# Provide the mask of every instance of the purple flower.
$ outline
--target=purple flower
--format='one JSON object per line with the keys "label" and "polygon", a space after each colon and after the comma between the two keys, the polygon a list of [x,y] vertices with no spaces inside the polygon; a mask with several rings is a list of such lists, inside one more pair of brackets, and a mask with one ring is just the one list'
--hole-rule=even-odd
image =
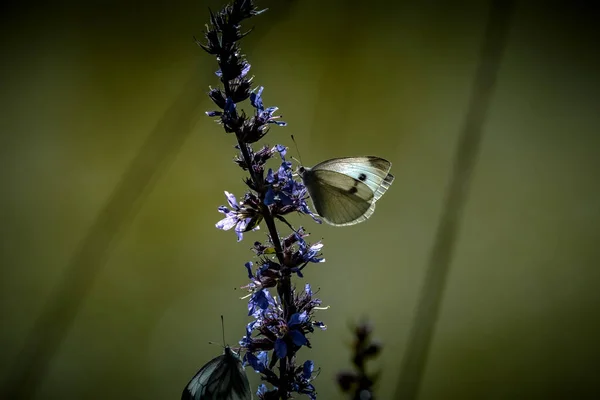
{"label": "purple flower", "polygon": [[277,338],[275,342],[274,347],[275,355],[280,359],[286,357],[287,353],[287,345],[284,339],[282,338]]}
{"label": "purple flower", "polygon": [[288,333],[292,340],[295,345],[299,347],[306,345],[309,343],[303,331],[303,325],[309,321],[309,317],[307,312],[303,311],[302,313],[297,313],[293,314],[288,323],[289,331]]}
{"label": "purple flower", "polygon": [[[309,339],[316,327],[326,329],[325,323],[314,319],[315,311],[323,308],[319,299],[314,297],[310,285],[306,284],[303,291],[298,291],[291,280],[293,273],[301,277],[303,268],[310,263],[320,263],[325,261],[321,254],[323,243],[309,243],[304,239],[307,235],[302,227],[295,229],[284,217],[293,212],[309,215],[317,222],[322,223],[307,205],[308,193],[302,181],[295,178],[291,162],[286,160],[287,148],[281,144],[253,148],[253,144],[265,136],[272,125],[285,126],[276,106],[264,107],[263,86],[251,90],[253,78],[249,75],[250,65],[237,42],[248,33],[241,30],[241,21],[263,12],[256,8],[253,0],[232,0],[219,12],[210,12],[210,22],[206,29],[203,43],[197,42],[203,49],[217,58],[218,66],[216,73],[221,83],[220,87],[210,89],[208,95],[217,108],[205,113],[217,120],[227,133],[235,133],[237,154],[234,162],[247,173],[244,180],[250,190],[240,199],[225,191],[228,205],[219,207],[218,211],[225,215],[215,224],[218,229],[235,231],[239,243],[243,238],[243,233],[257,229],[264,218],[268,231],[266,241],[254,243],[251,249],[257,256],[244,265],[249,282],[244,288],[250,293],[242,298],[247,299],[248,314],[252,319],[239,343],[244,351],[243,363],[252,367],[266,384],[259,385],[256,395],[261,400],[273,400],[293,397],[292,393],[306,394],[312,399],[316,399],[316,391],[311,382],[316,377],[312,360],[302,363],[296,360],[298,349],[311,346]],[[283,238],[278,231],[278,221],[284,222],[293,231]],[[247,116],[240,103],[248,99],[253,109]],[[278,153],[282,162],[270,167],[265,164]]]}
{"label": "purple flower", "polygon": [[251,297],[248,303],[248,315],[256,318],[263,315],[269,311],[269,307],[275,306],[275,300],[267,289],[262,289],[256,291]]}
{"label": "purple flower", "polygon": [[268,367],[268,351],[261,351],[256,355],[247,352],[244,357],[244,362],[250,364],[251,367],[258,373],[264,372]]}
{"label": "purple flower", "polygon": [[250,101],[252,106],[256,108],[256,112],[253,117],[245,121],[241,129],[241,137],[245,143],[253,143],[261,139],[269,131],[269,124],[275,124],[279,126],[287,126],[285,122],[279,120],[280,116],[273,115],[278,109],[278,107],[269,107],[265,109],[263,103],[261,95],[264,87],[260,87],[257,92],[253,91],[250,95]]}
{"label": "purple flower", "polygon": [[260,384],[256,393],[258,397],[262,399],[264,397],[262,397],[267,391],[267,386],[264,384]]}
{"label": "purple flower", "polygon": [[320,242],[317,242],[309,246],[306,241],[299,236],[298,245],[299,248],[297,254],[297,258],[302,260],[303,263],[313,262],[311,263],[320,263],[325,262],[325,259],[317,257],[324,245]]}
{"label": "purple flower", "polygon": [[311,382],[315,379],[316,376],[313,376],[314,364],[312,360],[306,360],[302,366],[297,368],[294,375],[294,381],[292,385],[293,391],[302,394],[306,394],[310,398],[314,400],[316,399],[316,391],[314,386]]}
{"label": "purple flower", "polygon": [[279,126],[286,126],[287,124],[282,121],[276,121],[282,116],[273,116],[273,113],[278,110],[278,107],[270,107],[265,110],[261,96],[264,89],[264,87],[258,88],[258,93],[252,92],[250,96],[251,105],[257,109],[255,118],[257,122],[263,124],[270,123],[274,123]]}
{"label": "purple flower", "polygon": [[[255,288],[248,303],[249,314],[256,319],[246,326],[246,336],[239,342],[241,346],[251,352],[259,350],[275,350],[275,356],[279,359],[286,357],[290,351],[296,352],[302,346],[310,347],[310,343],[306,335],[313,332],[315,325],[323,330],[327,328],[321,321],[314,321],[312,317],[315,309],[320,308],[321,300],[312,297],[313,294],[309,284],[306,284],[304,292],[293,295],[294,307],[299,311],[291,315],[287,321],[281,307],[271,295],[267,289],[259,289]],[[257,278],[251,272],[251,263],[247,263],[246,266],[253,280]],[[258,332],[258,336],[251,336],[254,331]]]}
{"label": "purple flower", "polygon": [[[285,146],[280,145],[276,145],[272,147],[266,146],[255,152],[250,145],[246,145],[247,151],[249,155],[251,162],[250,164],[252,169],[260,182],[263,182],[264,170],[266,162],[273,157],[274,153],[285,154],[286,150]],[[247,163],[242,152],[233,160],[244,170],[249,170],[250,168]],[[259,191],[263,190],[260,186],[256,186],[252,180],[246,182],[252,190]]]}
{"label": "purple flower", "polygon": [[268,390],[266,385],[264,384],[260,384],[256,393],[259,400],[279,400],[279,396],[278,394],[277,387],[271,390]]}
{"label": "purple flower", "polygon": [[248,277],[252,282],[244,287],[242,287],[253,292],[257,289],[274,287],[277,285],[277,281],[281,278],[281,269],[280,265],[273,261],[271,261],[265,258],[260,260],[255,273],[252,272],[253,263],[249,262],[245,264],[248,273]]}
{"label": "purple flower", "polygon": [[257,207],[258,200],[254,194],[246,194],[241,204],[238,203],[234,195],[226,191],[224,191],[231,210],[224,206],[219,206],[218,208],[219,212],[224,213],[226,217],[216,223],[216,228],[224,230],[229,230],[233,228],[238,238],[238,242],[242,240],[243,236],[243,232],[246,232],[259,229],[259,224],[263,218]]}
{"label": "purple flower", "polygon": [[293,212],[297,212],[311,216],[318,224],[323,222],[311,211],[307,203],[308,196],[308,192],[302,181],[294,179],[291,162],[285,160],[285,147],[279,151],[282,161],[277,171],[269,170],[265,179],[265,183],[269,185],[264,201],[264,204],[269,206],[273,215],[283,216]]}

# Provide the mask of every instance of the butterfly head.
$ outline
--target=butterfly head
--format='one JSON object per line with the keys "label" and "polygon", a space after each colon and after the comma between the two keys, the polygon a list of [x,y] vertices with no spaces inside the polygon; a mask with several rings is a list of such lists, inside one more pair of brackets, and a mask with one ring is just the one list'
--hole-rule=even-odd
{"label": "butterfly head", "polygon": [[235,358],[239,358],[239,353],[237,352],[229,346],[228,345],[224,347],[224,354],[227,356],[231,356]]}
{"label": "butterfly head", "polygon": [[310,168],[300,165],[296,168],[295,175],[296,175],[302,178],[303,178],[305,174],[309,171],[310,171]]}

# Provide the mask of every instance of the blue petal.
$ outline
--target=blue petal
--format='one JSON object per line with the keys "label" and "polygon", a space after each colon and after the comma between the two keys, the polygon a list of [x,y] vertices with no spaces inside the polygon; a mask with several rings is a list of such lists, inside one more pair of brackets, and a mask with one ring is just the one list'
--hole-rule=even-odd
{"label": "blue petal", "polygon": [[267,391],[267,386],[264,384],[260,384],[258,387],[257,393],[256,391],[257,396],[260,396],[266,393]]}
{"label": "blue petal", "polygon": [[244,67],[241,72],[240,77],[243,77],[247,75],[250,70],[251,66],[249,63],[246,63],[244,66]]}
{"label": "blue petal", "polygon": [[291,271],[294,273],[296,273],[298,277],[303,278],[304,276],[299,268],[293,268]]}
{"label": "blue petal", "polygon": [[269,117],[273,115],[272,114],[278,110],[278,107],[274,106],[270,107],[268,107],[265,111],[264,109],[264,114],[267,114]]}
{"label": "blue petal", "polygon": [[235,195],[232,194],[226,191],[225,190],[225,195],[230,206],[235,210],[239,210],[239,206],[236,198]]}
{"label": "blue petal", "polygon": [[257,93],[251,93],[250,98],[251,105],[259,110],[263,110],[264,108],[261,96],[264,87],[260,87]]}
{"label": "blue petal", "polygon": [[238,221],[237,217],[236,215],[232,213],[233,214],[229,215],[225,218],[217,222],[215,225],[218,229],[227,230],[231,229],[232,228],[237,225]]}
{"label": "blue petal", "polygon": [[287,346],[284,340],[280,338],[279,338],[275,340],[274,348],[276,356],[280,359],[286,357],[287,353]]}
{"label": "blue petal", "polygon": [[262,277],[263,273],[264,272],[268,270],[270,266],[270,264],[268,261],[264,263],[266,264],[261,265],[257,271],[256,275],[259,279]]}
{"label": "blue petal", "polygon": [[258,355],[257,357],[259,362],[263,369],[266,369],[268,364],[268,352],[266,351],[261,351]]}
{"label": "blue petal", "polygon": [[244,358],[257,373],[264,371],[264,367],[261,363],[258,357],[251,353],[246,353],[245,357]]}
{"label": "blue petal", "polygon": [[327,330],[327,326],[321,321],[317,322],[315,322],[312,324],[318,327],[322,330]]}
{"label": "blue petal", "polygon": [[289,321],[288,324],[289,327],[293,327],[299,325],[308,321],[308,314],[305,310],[301,313],[295,313],[291,316]]}
{"label": "blue petal", "polygon": [[312,297],[312,290],[310,284],[307,283],[305,286],[305,292],[307,295]]}
{"label": "blue petal", "polygon": [[252,268],[253,264],[252,262],[249,262],[245,263],[245,266],[248,271],[248,277],[249,279],[253,279],[254,277],[252,272]]}
{"label": "blue petal", "polygon": [[224,109],[224,113],[229,116],[231,116],[233,117],[237,115],[236,110],[236,105],[231,98],[228,97],[226,100],[226,104]]}
{"label": "blue petal", "polygon": [[277,151],[278,151],[283,161],[283,157],[286,155],[287,151],[287,147],[286,147],[283,145],[279,144],[275,146],[276,150]]}
{"label": "blue petal", "polygon": [[270,186],[265,195],[265,197],[263,203],[268,206],[274,203],[275,201],[275,193],[271,186]]}
{"label": "blue petal", "polygon": [[310,360],[308,360],[304,362],[303,367],[303,376],[305,379],[309,379],[311,376],[314,370],[314,362]]}
{"label": "blue petal", "polygon": [[274,176],[273,171],[270,167],[267,173],[267,177],[266,175],[265,181],[268,183],[273,183],[274,181]]}
{"label": "blue petal", "polygon": [[227,214],[231,212],[227,207],[223,206],[219,206],[218,209],[218,211],[224,214]]}
{"label": "blue petal", "polygon": [[246,329],[246,335],[249,337],[254,329],[256,325],[260,323],[260,320],[255,320],[247,324]]}
{"label": "blue petal", "polygon": [[248,315],[258,316],[261,312],[259,311],[266,309],[266,305],[268,305],[268,301],[264,292],[264,290],[260,290],[253,294],[248,302],[248,308],[249,312]]}
{"label": "blue petal", "polygon": [[309,342],[308,341],[304,334],[298,330],[291,330],[289,333],[291,337],[293,342],[298,346],[302,346],[307,344]]}
{"label": "blue petal", "polygon": [[292,205],[293,203],[293,201],[290,196],[283,192],[280,192],[279,194],[279,198],[281,205],[285,206]]}
{"label": "blue petal", "polygon": [[268,307],[269,302],[267,296],[267,292],[263,289],[256,293],[255,300],[256,304],[263,310],[267,309]]}

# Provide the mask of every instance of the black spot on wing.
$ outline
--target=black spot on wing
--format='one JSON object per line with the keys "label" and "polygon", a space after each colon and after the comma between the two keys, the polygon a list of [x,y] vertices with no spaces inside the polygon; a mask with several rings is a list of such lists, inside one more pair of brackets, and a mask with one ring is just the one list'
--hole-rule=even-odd
{"label": "black spot on wing", "polygon": [[[347,192],[350,194],[356,194],[358,191],[358,185],[361,183],[357,180],[354,180],[353,185],[353,186],[348,189]],[[359,177],[360,181],[362,181],[366,180],[367,176],[363,173],[361,173]]]}

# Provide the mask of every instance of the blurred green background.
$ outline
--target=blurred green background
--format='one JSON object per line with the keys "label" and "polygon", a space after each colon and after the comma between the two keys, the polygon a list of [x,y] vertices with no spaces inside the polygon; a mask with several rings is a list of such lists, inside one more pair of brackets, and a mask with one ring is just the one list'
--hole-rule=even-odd
{"label": "blurred green background", "polygon": [[[209,85],[217,86],[216,61],[193,44],[192,35],[201,36],[209,6],[219,8],[221,1],[154,2],[99,1],[3,5],[2,39],[0,249],[1,277],[0,384],[10,384],[28,336],[45,307],[59,301],[71,307],[47,326],[65,334],[47,344],[56,350],[31,383],[38,399],[174,399],[199,367],[222,350],[206,343],[221,339],[220,314],[225,315],[226,341],[235,345],[249,319],[238,287],[248,282],[243,264],[251,257],[251,242],[263,239],[266,229],[246,235],[238,244],[233,233],[215,230],[225,190],[243,194],[242,172],[232,163],[234,139],[203,113],[214,108],[205,94]],[[580,398],[600,394],[596,373],[600,354],[599,291],[600,161],[600,67],[592,8],[576,2],[553,7],[520,1],[513,15],[509,39],[491,106],[420,395],[420,399]],[[425,2],[263,1],[258,3],[271,9],[245,26],[257,28],[242,43],[257,84],[265,86],[265,106],[278,105],[289,127],[272,129],[265,141],[293,146],[289,136],[295,134],[304,162],[310,165],[335,156],[376,154],[392,161],[396,181],[369,222],[345,229],[313,224],[311,218],[291,217],[293,223],[307,225],[315,239],[324,238],[326,263],[309,267],[304,275],[331,309],[318,315],[330,328],[312,335],[313,351],[302,350],[300,359],[311,357],[322,370],[316,384],[321,399],[341,398],[332,379],[338,370],[349,367],[350,323],[369,316],[385,350],[372,367],[383,372],[378,389],[380,399],[391,399],[444,199],[458,136],[467,108],[489,6],[487,2]],[[254,387],[259,377],[248,369]]]}

